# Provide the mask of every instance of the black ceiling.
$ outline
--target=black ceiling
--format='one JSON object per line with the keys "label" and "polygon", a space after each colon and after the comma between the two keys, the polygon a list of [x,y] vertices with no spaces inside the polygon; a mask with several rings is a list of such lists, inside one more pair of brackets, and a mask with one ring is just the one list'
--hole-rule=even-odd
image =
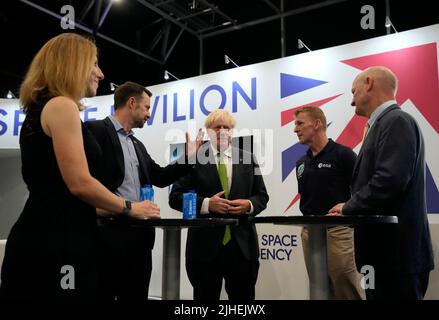
{"label": "black ceiling", "polygon": [[[135,81],[147,86],[164,82],[163,71],[168,70],[181,79],[200,75],[200,38],[203,44],[203,58],[202,73],[208,73],[234,67],[224,64],[224,54],[229,55],[238,65],[246,65],[282,57],[281,40],[281,20],[277,18],[284,13],[285,29],[285,55],[294,55],[307,49],[297,49],[297,38],[302,39],[305,44],[313,50],[326,48],[387,34],[384,25],[386,11],[386,0],[283,0],[283,12],[280,7],[282,0],[120,0],[109,5],[111,0],[14,0],[0,2],[0,38],[2,44],[0,48],[0,97],[4,97],[9,89],[17,94],[19,85],[33,56],[44,43],[54,35],[65,32],[61,27],[60,20],[53,15],[63,16],[61,6],[70,5],[75,9],[76,31],[81,33],[94,32],[100,52],[100,66],[106,76],[100,87],[98,94],[110,94],[109,82],[120,83],[128,80]],[[406,1],[388,0],[392,22],[399,32],[438,23],[439,19],[434,2],[430,0]],[[375,30],[363,30],[359,24],[363,15],[360,11],[364,5],[372,5],[375,9]],[[103,15],[108,7],[108,15]]]}

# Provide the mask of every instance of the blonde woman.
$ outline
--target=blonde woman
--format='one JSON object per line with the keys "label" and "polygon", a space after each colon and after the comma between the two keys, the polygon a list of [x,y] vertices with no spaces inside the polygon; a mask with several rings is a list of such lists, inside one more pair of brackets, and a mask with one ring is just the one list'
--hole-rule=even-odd
{"label": "blonde woman", "polygon": [[1,276],[0,298],[5,299],[86,299],[95,297],[98,271],[96,265],[96,207],[115,214],[124,214],[137,218],[160,218],[159,208],[152,202],[130,203],[112,193],[96,180],[93,176],[97,174],[101,152],[99,146],[80,120],[79,112],[82,108],[80,101],[83,97],[95,97],[99,82],[105,77],[97,64],[97,48],[91,40],[76,34],[66,33],[57,36],[48,41],[35,56],[20,88],[20,101],[26,116],[20,135],[23,178],[29,190],[29,197],[19,218],[13,227],[8,238]]}

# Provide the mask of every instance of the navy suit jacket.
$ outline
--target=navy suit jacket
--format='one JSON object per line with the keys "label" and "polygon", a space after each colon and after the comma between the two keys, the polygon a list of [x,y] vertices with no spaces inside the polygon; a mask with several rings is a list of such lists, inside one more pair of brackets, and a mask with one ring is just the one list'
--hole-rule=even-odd
{"label": "navy suit jacket", "polygon": [[343,206],[343,215],[393,215],[398,217],[399,225],[381,225],[359,226],[355,228],[355,239],[357,266],[370,265],[388,272],[411,273],[425,272],[434,268],[433,255],[426,208],[425,189],[425,158],[424,141],[419,126],[411,116],[395,104],[387,108],[376,120],[367,136],[359,153],[354,167],[352,185],[352,198]]}
{"label": "navy suit jacket", "polygon": [[[182,194],[193,188],[197,194],[197,218],[239,218],[239,225],[231,227],[232,238],[236,240],[247,260],[257,260],[259,256],[258,238],[254,224],[250,220],[248,214],[238,215],[226,215],[213,212],[206,214],[200,215],[200,210],[204,198],[209,198],[223,190],[221,185],[215,160],[212,154],[212,150],[207,143],[200,148],[200,152],[204,154],[207,163],[197,162],[191,174],[184,177],[174,184],[169,199],[170,207],[182,212]],[[232,173],[232,181],[228,199],[247,199],[252,202],[254,209],[253,215],[257,215],[265,209],[269,198],[259,167],[251,153],[232,147],[233,166]],[[219,228],[190,228],[188,231],[186,251],[186,260],[191,261],[195,260],[208,261],[214,259],[220,251],[224,234],[224,227]]]}
{"label": "navy suit jacket", "polygon": [[[124,160],[123,153],[119,138],[114,126],[108,117],[102,120],[86,122],[85,124],[89,130],[93,133],[102,149],[103,153],[102,158],[103,159],[99,169],[97,179],[113,193],[123,182],[125,174],[124,169]],[[191,166],[184,164],[171,164],[166,167],[162,167],[155,162],[148,153],[142,142],[132,135],[133,144],[139,161],[139,176],[141,184],[149,184],[161,187],[165,187],[190,171]],[[138,233],[143,235],[147,238],[136,240],[140,241],[143,248],[153,248],[155,236],[154,227]],[[130,237],[134,237],[134,233],[133,228],[130,228]]]}

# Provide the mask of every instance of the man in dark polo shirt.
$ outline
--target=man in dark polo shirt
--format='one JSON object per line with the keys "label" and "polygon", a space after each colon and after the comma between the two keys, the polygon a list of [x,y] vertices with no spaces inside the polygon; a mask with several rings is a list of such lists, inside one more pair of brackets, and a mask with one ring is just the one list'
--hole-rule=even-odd
{"label": "man in dark polo shirt", "polygon": [[[313,106],[306,106],[295,111],[295,127],[294,131],[297,135],[301,144],[305,144],[309,146],[307,153],[296,162],[296,172],[301,199],[300,204],[300,210],[305,215],[324,215],[337,203],[344,202],[350,198],[350,182],[355,161],[357,155],[349,148],[339,144],[326,137],[326,118],[322,110]],[[361,276],[358,272],[355,263],[353,229],[345,226],[328,227],[327,236],[327,243],[328,271],[330,279],[332,299],[344,299],[355,300],[364,299],[364,291],[360,285]],[[308,230],[305,226],[302,231],[302,243],[306,265],[309,270],[309,247]]]}

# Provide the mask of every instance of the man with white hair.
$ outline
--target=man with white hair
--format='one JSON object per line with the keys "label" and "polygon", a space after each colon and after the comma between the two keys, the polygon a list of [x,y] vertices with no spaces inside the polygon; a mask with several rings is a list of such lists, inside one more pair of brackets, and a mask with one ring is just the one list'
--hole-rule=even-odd
{"label": "man with white hair", "polygon": [[236,122],[230,113],[222,109],[217,109],[210,113],[205,122],[205,126],[211,141],[200,148],[194,170],[174,184],[169,199],[169,203],[172,208],[182,212],[182,195],[189,190],[195,190],[197,194],[197,218],[232,218],[239,219],[239,225],[214,228],[189,228],[186,247],[186,268],[189,279],[193,287],[193,296],[194,300],[218,301],[220,296],[223,280],[230,301],[250,301],[255,299],[255,288],[259,267],[259,255],[258,238],[255,226],[251,218],[261,212],[266,208],[269,198],[260,169],[252,153],[232,145],[232,133]]}
{"label": "man with white hair", "polygon": [[353,104],[357,115],[368,118],[363,143],[354,167],[352,183],[352,196],[347,202],[338,204],[329,211],[329,215],[382,215],[397,216],[399,221],[398,225],[367,225],[355,227],[355,239],[357,266],[360,270],[364,266],[373,267],[375,277],[366,289],[367,298],[372,300],[393,299],[423,299],[428,286],[429,274],[434,267],[432,247],[426,210],[425,191],[425,157],[424,142],[420,128],[413,117],[401,109],[395,100],[398,82],[392,71],[384,67],[370,67],[359,74],[352,84]]}

